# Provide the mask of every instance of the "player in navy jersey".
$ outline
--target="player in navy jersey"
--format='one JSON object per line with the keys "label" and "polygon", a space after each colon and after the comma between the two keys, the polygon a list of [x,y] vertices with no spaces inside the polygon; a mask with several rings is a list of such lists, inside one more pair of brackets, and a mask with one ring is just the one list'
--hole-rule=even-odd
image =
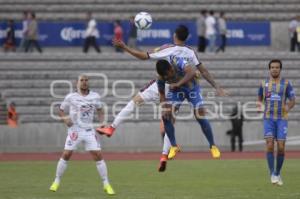
{"label": "player in navy jersey", "polygon": [[[264,115],[264,137],[266,141],[267,149],[266,156],[269,169],[271,177],[271,184],[283,185],[282,179],[280,173],[284,161],[285,147],[285,142],[288,130],[288,112],[294,107],[295,103],[295,95],[291,84],[286,78],[281,78],[280,74],[282,69],[282,64],[280,60],[271,60],[269,63],[270,76],[266,79],[262,81],[258,91],[258,107],[260,111],[263,111]],[[274,141],[277,141],[277,148],[276,165],[276,169],[274,166]]]}
{"label": "player in navy jersey", "polygon": [[[150,59],[154,59],[158,60],[163,59],[169,62],[184,61],[194,69],[192,70],[198,69],[203,77],[215,88],[218,95],[223,96],[227,95],[227,92],[221,88],[214,80],[203,64],[200,63],[196,54],[193,49],[185,45],[185,42],[189,34],[187,27],[183,25],[179,25],[175,31],[173,36],[174,44],[163,45],[162,47],[156,49],[152,52],[146,52],[134,49],[127,46],[122,41],[114,40],[113,43],[115,46],[120,48],[139,59],[145,60]],[[218,149],[215,145],[212,132],[211,127],[208,121],[204,116],[205,115],[205,111],[204,107],[199,108],[199,112],[202,117],[198,121],[202,128],[204,134],[209,142],[210,148],[212,153],[214,157],[219,157],[220,153]],[[166,133],[170,140],[172,147],[170,148],[169,157],[174,157],[179,150],[176,141],[174,134],[172,130],[173,125],[171,120],[164,119],[164,125],[166,129]],[[113,131],[109,126],[108,128],[97,128],[98,132],[103,133],[108,135],[112,135]]]}

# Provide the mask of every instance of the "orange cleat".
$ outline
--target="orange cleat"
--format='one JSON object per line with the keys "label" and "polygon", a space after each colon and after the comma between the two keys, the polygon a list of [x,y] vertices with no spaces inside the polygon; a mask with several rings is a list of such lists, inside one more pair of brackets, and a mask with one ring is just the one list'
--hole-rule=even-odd
{"label": "orange cleat", "polygon": [[111,137],[113,134],[115,130],[115,128],[111,126],[107,127],[100,127],[96,128],[96,131],[100,134],[108,136],[106,137]]}

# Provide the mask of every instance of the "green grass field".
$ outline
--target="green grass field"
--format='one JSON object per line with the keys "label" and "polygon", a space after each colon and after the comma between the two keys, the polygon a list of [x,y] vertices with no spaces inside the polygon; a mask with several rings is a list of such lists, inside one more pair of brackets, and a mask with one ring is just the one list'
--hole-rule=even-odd
{"label": "green grass field", "polygon": [[102,185],[93,161],[71,161],[63,179],[62,183],[58,192],[52,194],[48,189],[53,179],[56,166],[56,162],[0,162],[0,199],[54,199],[58,198],[69,199],[94,199],[105,198],[128,199],[300,199],[300,160],[286,160],[282,175],[283,176],[284,186],[280,187],[271,185],[267,172],[265,160],[193,160],[176,160],[169,163],[168,170],[164,173],[158,173],[156,169],[157,165],[157,161],[111,161],[107,162],[109,170],[110,181],[118,195],[112,196],[106,196],[102,189]]}

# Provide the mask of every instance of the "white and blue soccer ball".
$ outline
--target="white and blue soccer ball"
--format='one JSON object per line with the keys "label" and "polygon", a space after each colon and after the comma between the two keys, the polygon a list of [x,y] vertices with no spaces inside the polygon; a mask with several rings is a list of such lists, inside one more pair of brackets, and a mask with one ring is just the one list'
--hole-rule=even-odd
{"label": "white and blue soccer ball", "polygon": [[152,18],[150,14],[146,12],[141,12],[136,15],[134,20],[135,24],[136,27],[141,30],[147,29],[151,27],[152,23]]}

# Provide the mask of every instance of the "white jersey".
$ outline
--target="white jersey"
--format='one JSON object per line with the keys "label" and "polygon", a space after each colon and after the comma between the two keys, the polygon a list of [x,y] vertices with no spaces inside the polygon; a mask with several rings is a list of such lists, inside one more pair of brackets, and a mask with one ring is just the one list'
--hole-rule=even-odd
{"label": "white jersey", "polygon": [[99,33],[97,27],[97,23],[95,19],[90,19],[88,23],[88,25],[85,33],[85,37],[89,37],[91,36],[95,37],[99,37]]}
{"label": "white jersey", "polygon": [[170,45],[164,45],[158,48],[154,49],[154,51],[149,53],[148,54],[150,59],[157,59],[155,60],[162,59],[167,60],[168,62],[172,64],[177,63],[177,60],[185,60],[189,66],[198,66],[200,63],[198,59],[197,55],[193,49],[187,46],[183,46],[168,44]]}
{"label": "white jersey", "polygon": [[216,27],[215,29],[216,22],[215,18],[212,16],[208,16],[205,21],[206,27],[206,36],[215,35],[216,33]]}
{"label": "white jersey", "polygon": [[80,95],[78,92],[71,93],[66,96],[60,107],[61,110],[65,110],[68,106],[69,108],[69,115],[74,125],[74,126],[78,126],[78,127],[87,129],[88,128],[93,128],[93,124],[94,112],[98,109],[102,108],[102,104],[100,100],[100,96],[97,92],[89,91],[89,94],[85,96]]}

